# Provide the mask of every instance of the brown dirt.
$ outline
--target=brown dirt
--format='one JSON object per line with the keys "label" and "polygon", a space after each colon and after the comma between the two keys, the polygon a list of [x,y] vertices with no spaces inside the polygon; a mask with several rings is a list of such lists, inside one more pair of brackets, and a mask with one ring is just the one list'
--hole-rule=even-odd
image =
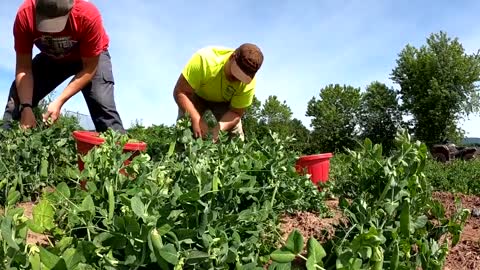
{"label": "brown dirt", "polygon": [[[476,217],[470,215],[463,229],[459,243],[454,247],[450,249],[445,265],[444,270],[461,270],[480,269],[480,217]],[[447,215],[451,214],[456,210],[455,197],[453,193],[436,192],[433,197],[443,203]],[[480,196],[470,196],[459,194],[455,194],[461,199],[462,207],[473,211],[473,209],[480,209]]]}
{"label": "brown dirt", "polygon": [[[283,233],[284,242],[291,231],[295,228],[301,232],[305,240],[313,236],[321,242],[323,242],[333,236],[334,230],[334,226],[346,222],[339,207],[337,200],[330,200],[326,202],[328,207],[333,213],[333,217],[329,218],[321,218],[316,214],[305,212],[299,212],[292,215],[287,215],[282,217],[281,229]],[[471,214],[462,232],[460,241],[456,246],[450,249],[445,263],[444,270],[465,270],[480,269],[480,217],[475,217]],[[445,208],[447,215],[451,215],[456,209],[454,194],[449,193],[435,192],[432,197],[441,201]],[[463,208],[467,208],[471,211],[476,208],[480,210],[480,196],[470,196],[458,194],[461,199]]]}
{"label": "brown dirt", "polygon": [[[35,233],[30,230],[28,230],[27,235],[27,244],[35,244],[45,246],[49,244],[49,241],[47,236],[42,234]],[[18,203],[16,206],[24,209],[24,216],[28,218],[28,219],[32,219],[33,217],[33,207],[35,206],[35,202],[21,202],[23,203]],[[55,188],[49,187],[43,189],[46,192],[53,192]],[[3,210],[0,206],[0,215],[3,215]]]}
{"label": "brown dirt", "polygon": [[307,212],[299,212],[289,215],[283,215],[282,220],[281,229],[283,233],[282,236],[283,241],[286,241],[290,232],[295,228],[300,231],[304,238],[307,239],[313,237],[322,242],[326,241],[332,237],[335,231],[335,225],[347,222],[338,206],[338,200],[331,199],[325,202],[332,213],[332,217],[326,218],[319,218],[318,214]]}
{"label": "brown dirt", "polygon": [[[49,244],[47,236],[33,232],[30,230],[28,230],[27,237],[27,244],[29,244],[48,245]],[[32,212],[34,205],[34,203],[30,202],[23,202],[25,203],[20,203],[16,206],[24,208],[24,215],[29,219],[33,218]]]}

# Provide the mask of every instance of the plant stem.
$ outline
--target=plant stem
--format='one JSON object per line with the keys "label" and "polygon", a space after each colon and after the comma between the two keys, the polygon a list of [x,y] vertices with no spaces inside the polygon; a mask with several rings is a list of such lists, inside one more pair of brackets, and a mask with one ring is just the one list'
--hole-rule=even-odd
{"label": "plant stem", "polygon": [[273,206],[276,195],[278,188],[279,184],[278,182],[275,186],[274,193],[273,191],[272,199],[270,205],[271,209],[273,209]]}
{"label": "plant stem", "polygon": [[[319,269],[324,270],[326,269],[322,267],[316,264],[314,265],[316,269]],[[304,260],[307,261],[308,259],[302,255],[300,254],[296,255],[298,256]]]}

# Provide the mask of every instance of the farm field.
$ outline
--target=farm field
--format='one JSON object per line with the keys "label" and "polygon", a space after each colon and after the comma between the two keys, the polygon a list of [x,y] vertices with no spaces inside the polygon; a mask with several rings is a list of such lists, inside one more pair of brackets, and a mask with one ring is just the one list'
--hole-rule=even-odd
{"label": "farm field", "polygon": [[[367,140],[354,151],[335,156],[331,161],[330,180],[318,189],[307,176],[298,174],[294,167],[299,154],[286,149],[290,139],[273,134],[257,139],[248,138],[245,143],[222,136],[219,143],[192,139],[188,121],[180,121],[176,127],[153,130],[137,130],[124,137],[109,131],[102,135],[106,142],[83,157],[84,169],[79,171],[76,147],[72,132],[79,128],[73,123],[65,122],[28,131],[14,130],[0,133],[0,203],[0,264],[2,269],[357,269],[475,269],[480,267],[480,249],[478,242],[480,220],[476,213],[480,207],[475,168],[480,168],[478,161],[441,164],[430,161],[426,146],[415,141],[407,133],[397,132],[396,147],[390,156],[385,156],[380,147]],[[148,145],[146,152],[134,157],[128,165],[123,164],[131,155],[123,152],[123,145],[130,139],[145,141]]]}

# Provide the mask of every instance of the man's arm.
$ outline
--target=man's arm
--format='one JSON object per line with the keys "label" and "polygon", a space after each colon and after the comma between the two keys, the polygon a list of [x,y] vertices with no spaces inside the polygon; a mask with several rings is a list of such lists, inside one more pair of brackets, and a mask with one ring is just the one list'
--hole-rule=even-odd
{"label": "man's arm", "polygon": [[82,58],[83,65],[83,69],[78,73],[77,73],[72,81],[65,89],[60,95],[57,99],[60,103],[62,105],[73,96],[86,86],[92,79],[96,73],[99,61],[99,55],[94,57]]}
{"label": "man's arm", "polygon": [[16,53],[16,74],[15,79],[17,91],[20,103],[21,104],[25,103],[32,104],[33,90],[33,84],[32,61],[32,54],[25,53]]}
{"label": "man's arm", "polygon": [[235,108],[231,107],[230,110],[223,115],[219,122],[219,129],[223,131],[227,131],[231,129],[237,125],[245,112],[245,108]]}
{"label": "man's arm", "polygon": [[183,75],[184,74],[180,74],[174,89],[173,95],[175,100],[177,104],[183,111],[188,112],[193,121],[198,121],[201,117],[199,113],[194,106],[189,97],[194,94],[194,89],[190,85]]}

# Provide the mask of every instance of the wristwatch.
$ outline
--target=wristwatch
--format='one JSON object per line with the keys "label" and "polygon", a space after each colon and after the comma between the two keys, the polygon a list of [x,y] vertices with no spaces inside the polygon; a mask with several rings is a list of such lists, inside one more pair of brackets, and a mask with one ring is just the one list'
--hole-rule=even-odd
{"label": "wristwatch", "polygon": [[32,104],[26,103],[22,103],[21,105],[20,103],[19,110],[20,114],[23,110],[23,109],[28,107],[32,108]]}

